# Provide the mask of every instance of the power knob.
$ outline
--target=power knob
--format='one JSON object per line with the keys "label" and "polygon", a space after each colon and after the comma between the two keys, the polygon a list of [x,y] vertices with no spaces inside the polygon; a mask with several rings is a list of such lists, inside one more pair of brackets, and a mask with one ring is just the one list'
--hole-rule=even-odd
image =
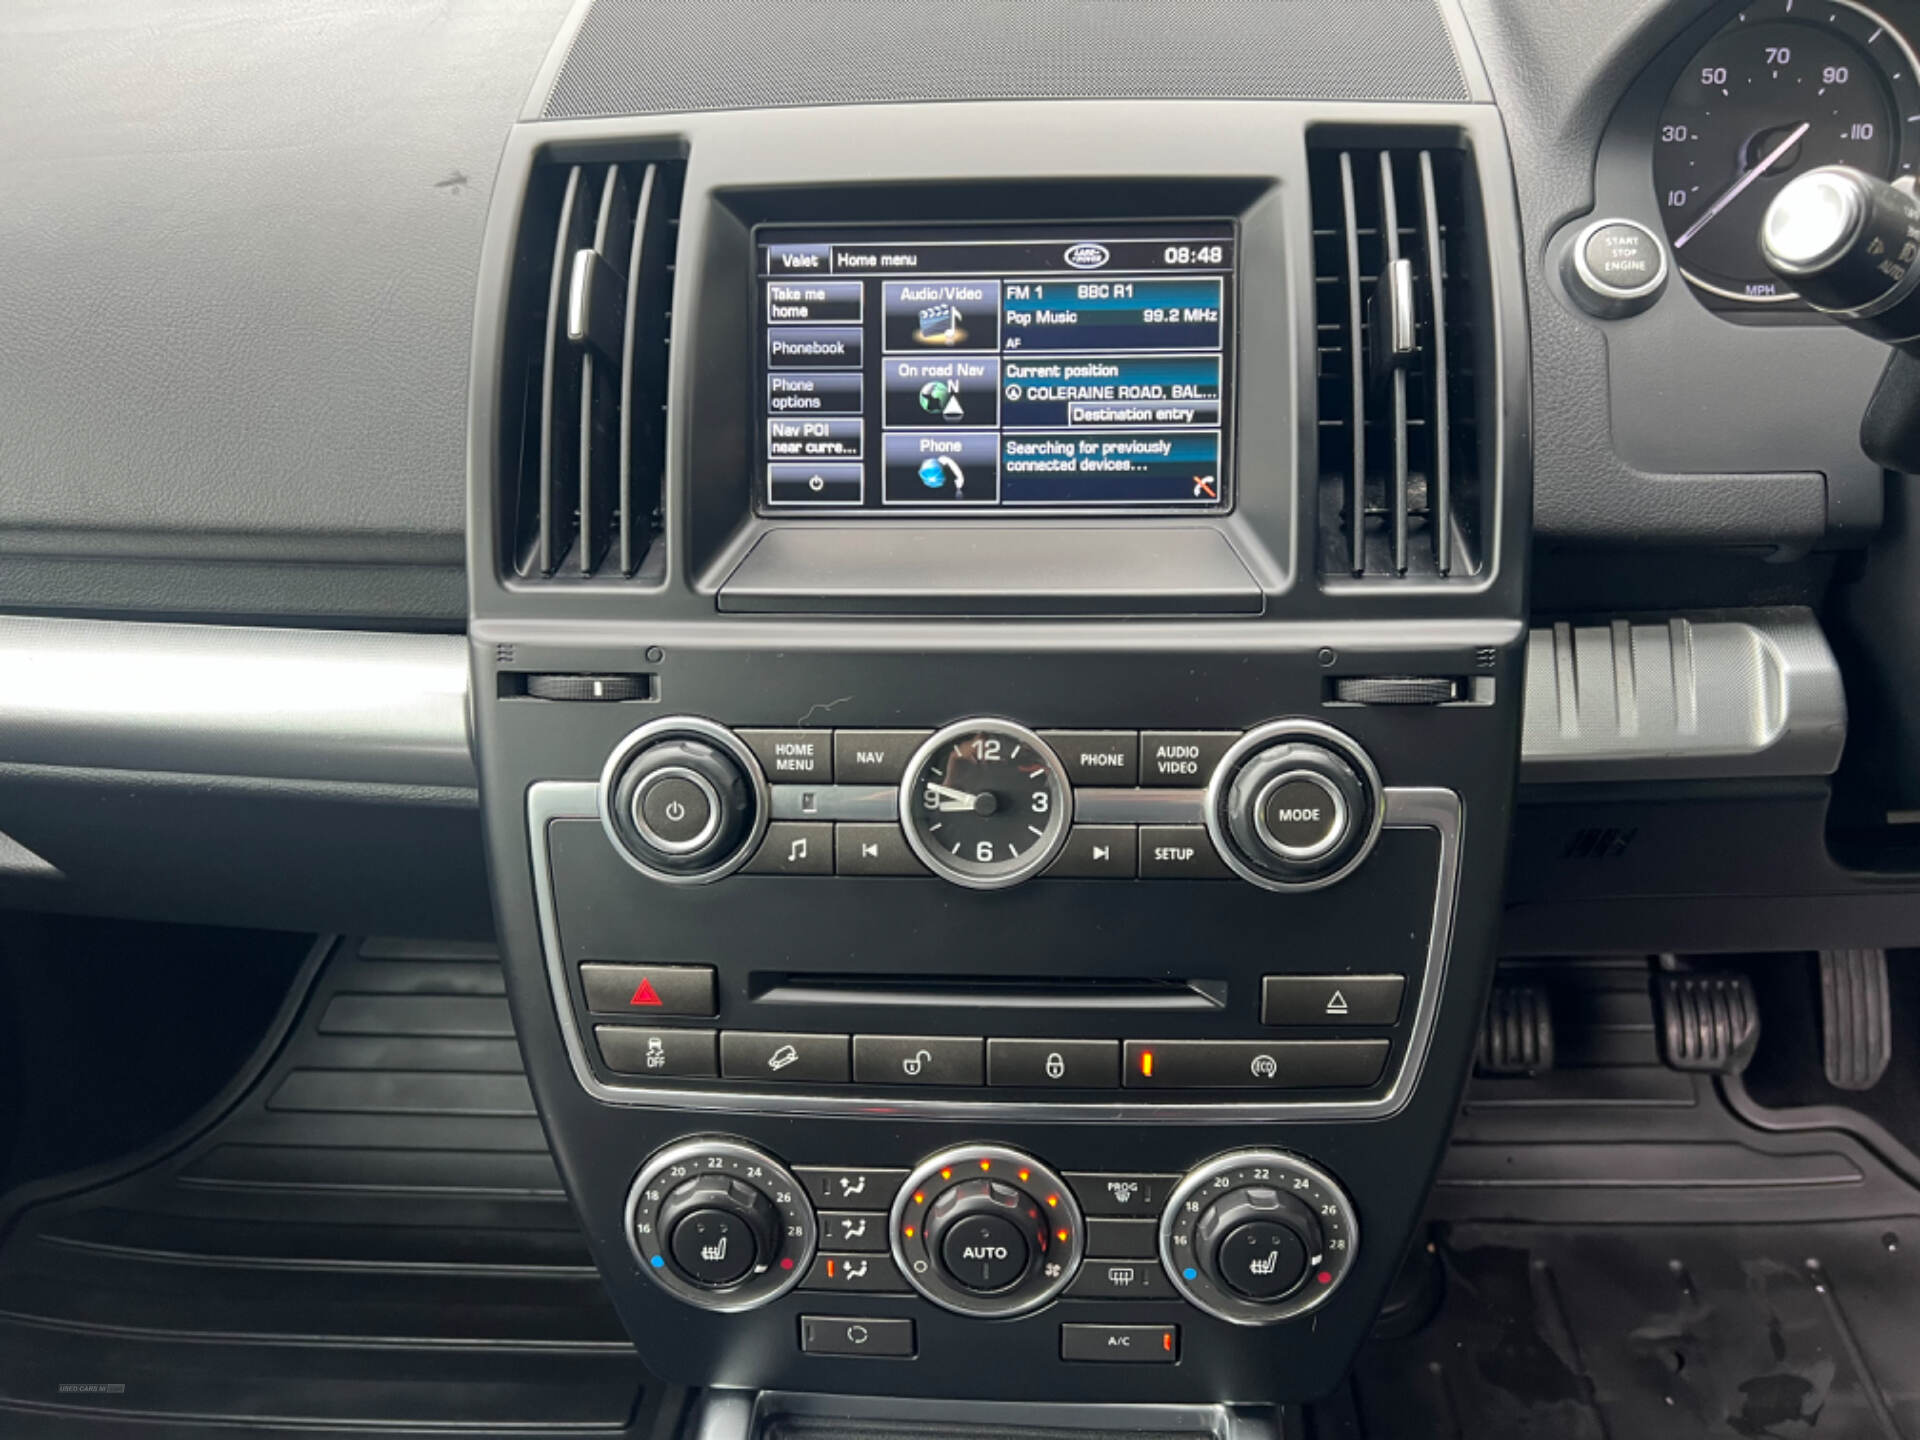
{"label": "power knob", "polygon": [[1382,819],[1381,784],[1372,763],[1353,741],[1330,727],[1311,720],[1279,721],[1253,730],[1230,748],[1217,769],[1208,794],[1206,821],[1219,853],[1239,875],[1274,891],[1309,889],[1333,883],[1357,867],[1376,842]]}
{"label": "power knob", "polygon": [[633,732],[615,749],[602,774],[600,808],[604,828],[626,861],[650,877],[676,884],[708,883],[731,873],[747,860],[764,832],[769,814],[767,791],[757,762],[745,744],[722,727],[697,717],[674,717],[656,721]]}

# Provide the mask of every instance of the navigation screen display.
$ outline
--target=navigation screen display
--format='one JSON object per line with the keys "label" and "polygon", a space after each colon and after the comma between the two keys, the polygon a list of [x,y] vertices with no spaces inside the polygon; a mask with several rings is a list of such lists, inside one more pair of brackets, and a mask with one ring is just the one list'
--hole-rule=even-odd
{"label": "navigation screen display", "polygon": [[896,513],[903,511],[1217,511],[1229,506],[1235,233],[1228,221],[1127,227],[801,230],[764,228],[757,232],[763,508],[773,512]]}

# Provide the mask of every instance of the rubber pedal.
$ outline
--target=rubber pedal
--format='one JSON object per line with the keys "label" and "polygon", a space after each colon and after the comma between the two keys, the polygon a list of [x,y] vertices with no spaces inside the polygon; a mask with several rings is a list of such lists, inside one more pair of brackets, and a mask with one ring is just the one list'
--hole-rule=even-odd
{"label": "rubber pedal", "polygon": [[1738,1075],[1748,1066],[1758,1045],[1760,1024],[1757,1000],[1750,979],[1741,973],[1681,973],[1660,973],[1655,983],[1663,1057],[1669,1067],[1680,1071]]}
{"label": "rubber pedal", "polygon": [[1822,1021],[1822,1058],[1826,1080],[1833,1088],[1861,1092],[1876,1085],[1890,1065],[1892,1045],[1891,998],[1885,951],[1877,949],[1822,951],[1819,956]]}
{"label": "rubber pedal", "polygon": [[1476,1066],[1478,1074],[1497,1076],[1531,1075],[1553,1070],[1555,1063],[1555,1045],[1552,1013],[1546,991],[1538,986],[1515,984],[1495,984],[1482,1024]]}

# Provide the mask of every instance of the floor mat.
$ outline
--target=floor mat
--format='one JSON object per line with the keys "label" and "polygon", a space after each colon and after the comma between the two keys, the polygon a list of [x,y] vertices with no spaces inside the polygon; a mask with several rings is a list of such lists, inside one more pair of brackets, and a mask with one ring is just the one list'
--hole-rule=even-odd
{"label": "floor mat", "polygon": [[125,1179],[26,1211],[0,1243],[0,1430],[11,1440],[124,1434],[135,1420],[155,1440],[207,1432],[320,1436],[427,1430],[442,1437],[648,1434],[666,1393],[648,1385],[598,1279],[548,1153],[513,1036],[497,959],[482,948],[369,943],[330,958],[291,1037],[242,1103],[174,1155]]}
{"label": "floor mat", "polygon": [[1341,1399],[1316,1411],[1315,1440],[1348,1435],[1373,1440],[1605,1440],[1609,1437],[1727,1437],[1731,1440],[1892,1440],[1920,1435],[1920,1220],[1767,1227],[1569,1227],[1474,1225],[1445,1227],[1435,1240],[1446,1293],[1437,1317],[1416,1335],[1367,1347]]}
{"label": "floor mat", "polygon": [[1920,1193],[1859,1138],[1836,1130],[1774,1133],[1743,1122],[1713,1077],[1675,1073],[1661,1065],[1646,961],[1610,960],[1503,966],[1502,976],[1549,989],[1562,1064],[1548,1075],[1473,1081],[1429,1205],[1438,1308],[1414,1333],[1368,1344],[1346,1385],[1308,1416],[1315,1440],[1920,1440]]}

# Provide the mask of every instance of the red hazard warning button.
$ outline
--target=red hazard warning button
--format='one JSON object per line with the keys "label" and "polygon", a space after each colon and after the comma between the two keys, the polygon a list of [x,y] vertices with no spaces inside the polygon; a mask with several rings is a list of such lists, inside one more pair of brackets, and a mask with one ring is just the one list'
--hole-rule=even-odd
{"label": "red hazard warning button", "polygon": [[586,963],[579,968],[590,1012],[613,1015],[637,1013],[710,1017],[716,1015],[715,971],[711,967]]}

